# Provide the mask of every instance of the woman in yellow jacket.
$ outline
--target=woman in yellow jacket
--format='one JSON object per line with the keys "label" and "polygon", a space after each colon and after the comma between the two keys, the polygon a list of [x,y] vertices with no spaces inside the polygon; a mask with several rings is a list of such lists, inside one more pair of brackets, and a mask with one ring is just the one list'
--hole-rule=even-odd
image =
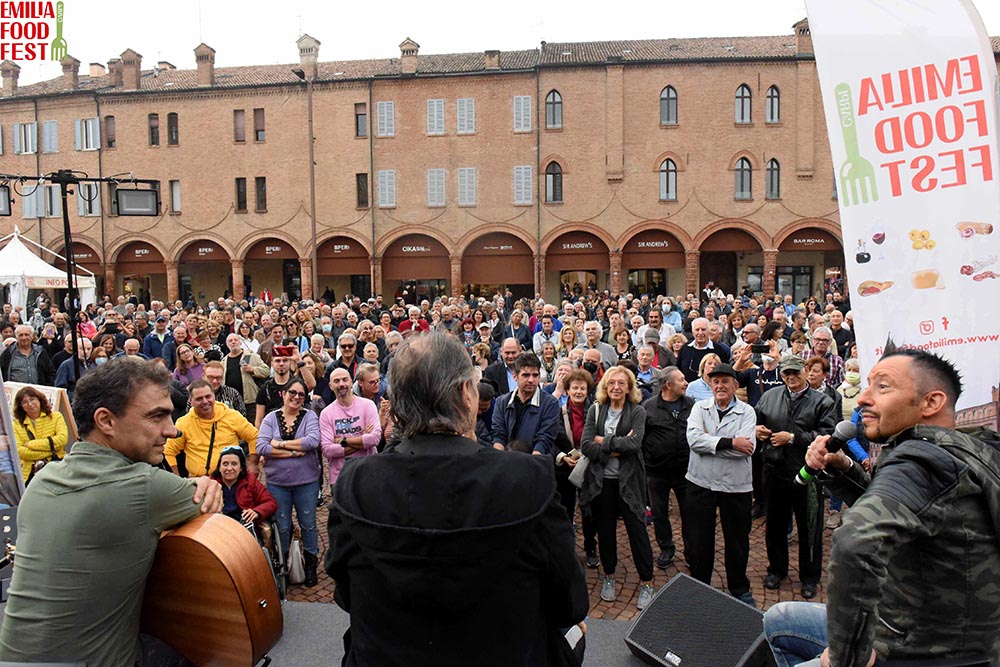
{"label": "woman in yellow jacket", "polygon": [[65,447],[68,441],[68,431],[66,423],[61,413],[53,411],[46,397],[38,390],[31,386],[25,386],[15,395],[14,418],[14,430],[18,453],[22,466],[23,478],[27,481],[36,462],[62,459],[65,455]]}

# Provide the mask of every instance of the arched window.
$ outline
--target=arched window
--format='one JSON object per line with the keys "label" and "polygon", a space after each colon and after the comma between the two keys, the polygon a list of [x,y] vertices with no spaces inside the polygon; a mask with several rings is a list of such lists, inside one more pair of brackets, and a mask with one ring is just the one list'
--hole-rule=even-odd
{"label": "arched window", "polygon": [[677,171],[676,164],[670,159],[666,159],[661,163],[659,172],[660,178],[660,192],[659,197],[660,201],[677,201]]}
{"label": "arched window", "polygon": [[561,166],[556,162],[553,161],[548,164],[545,170],[546,198],[546,203],[561,203],[563,200],[563,174]]}
{"label": "arched window", "polygon": [[738,124],[747,124],[751,123],[752,115],[751,116],[752,98],[750,89],[746,84],[742,84],[736,91],[735,102],[735,122]]}
{"label": "arched window", "polygon": [[678,100],[676,91],[673,87],[668,85],[661,91],[660,100],[660,125],[674,125],[678,123]]}
{"label": "arched window", "polygon": [[781,195],[780,192],[780,164],[775,158],[768,161],[766,168],[766,190],[765,195],[766,199],[779,199]]}
{"label": "arched window", "polygon": [[546,119],[546,128],[551,129],[557,129],[562,128],[562,99],[560,94],[555,90],[551,90],[547,96],[545,101]]}
{"label": "arched window", "polygon": [[752,168],[748,159],[740,157],[735,166],[734,198],[738,200],[748,200],[752,199]]}
{"label": "arched window", "polygon": [[777,86],[771,86],[766,93],[766,106],[765,123],[776,123],[780,122],[780,93]]}

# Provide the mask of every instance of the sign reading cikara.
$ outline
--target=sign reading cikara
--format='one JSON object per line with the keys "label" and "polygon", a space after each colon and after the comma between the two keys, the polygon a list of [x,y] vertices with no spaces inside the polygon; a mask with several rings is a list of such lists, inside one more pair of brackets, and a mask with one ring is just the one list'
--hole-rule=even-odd
{"label": "sign reading cikara", "polygon": [[816,56],[838,191],[846,261],[863,375],[874,365],[889,334],[897,345],[930,350],[954,361],[964,376],[965,391],[959,402],[959,408],[991,402],[991,388],[1000,384],[996,352],[1000,341],[1000,313],[984,304],[997,304],[1000,288],[1000,166],[998,162],[998,122],[997,73],[991,43],[971,0],[935,0],[931,2],[901,2],[897,0],[806,0],[810,30]]}

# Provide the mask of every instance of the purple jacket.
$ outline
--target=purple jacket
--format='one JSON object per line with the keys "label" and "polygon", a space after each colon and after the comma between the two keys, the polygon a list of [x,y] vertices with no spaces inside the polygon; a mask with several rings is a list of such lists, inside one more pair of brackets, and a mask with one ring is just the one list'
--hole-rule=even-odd
{"label": "purple jacket", "polygon": [[305,410],[304,416],[300,423],[293,439],[302,439],[302,450],[306,452],[306,456],[290,458],[271,458],[271,439],[281,439],[278,410],[268,413],[262,421],[259,431],[256,448],[256,453],[266,458],[264,468],[267,483],[282,486],[296,486],[318,481],[321,471],[319,461],[314,453],[320,442],[319,419],[312,410]]}

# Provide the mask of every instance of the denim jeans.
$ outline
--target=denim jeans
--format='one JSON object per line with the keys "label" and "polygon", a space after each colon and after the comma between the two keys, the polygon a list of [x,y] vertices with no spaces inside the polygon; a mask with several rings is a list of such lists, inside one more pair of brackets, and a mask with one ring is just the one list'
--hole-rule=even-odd
{"label": "denim jeans", "polygon": [[318,480],[306,484],[294,486],[285,486],[267,483],[267,489],[277,502],[278,506],[276,517],[280,539],[287,555],[289,547],[291,532],[291,511],[294,506],[301,534],[303,550],[308,553],[318,556],[318,536],[316,520],[316,501],[320,482]]}
{"label": "denim jeans", "polygon": [[775,657],[778,667],[792,667],[798,665],[810,666],[819,665],[818,657],[827,647],[826,629],[827,615],[825,605],[816,603],[800,602],[781,602],[770,607],[764,616],[764,633]]}

